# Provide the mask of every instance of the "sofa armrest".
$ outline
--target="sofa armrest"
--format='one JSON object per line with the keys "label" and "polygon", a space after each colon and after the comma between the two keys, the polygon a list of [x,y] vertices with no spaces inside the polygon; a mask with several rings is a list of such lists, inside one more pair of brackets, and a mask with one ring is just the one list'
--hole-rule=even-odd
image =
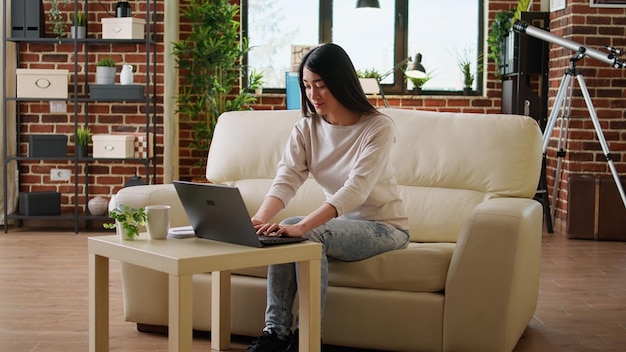
{"label": "sofa armrest", "polygon": [[446,282],[445,294],[443,350],[492,351],[512,351],[534,313],[538,299],[542,226],[542,213],[541,204],[531,199],[499,198],[489,200],[478,205],[467,221],[459,238],[450,265]]}
{"label": "sofa armrest", "polygon": [[160,184],[158,185],[142,185],[122,188],[113,196],[109,204],[109,211],[121,204],[136,208],[142,208],[149,205],[171,205],[170,216],[170,227],[176,227],[189,225],[189,221],[173,184]]}

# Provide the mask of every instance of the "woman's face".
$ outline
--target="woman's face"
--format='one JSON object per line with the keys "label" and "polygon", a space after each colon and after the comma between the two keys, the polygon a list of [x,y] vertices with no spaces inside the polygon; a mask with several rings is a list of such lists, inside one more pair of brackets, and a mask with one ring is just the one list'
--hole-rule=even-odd
{"label": "woman's face", "polygon": [[303,70],[303,81],[307,98],[314,106],[317,114],[322,115],[330,115],[342,107],[340,103],[335,98],[320,77],[320,76],[305,67]]}

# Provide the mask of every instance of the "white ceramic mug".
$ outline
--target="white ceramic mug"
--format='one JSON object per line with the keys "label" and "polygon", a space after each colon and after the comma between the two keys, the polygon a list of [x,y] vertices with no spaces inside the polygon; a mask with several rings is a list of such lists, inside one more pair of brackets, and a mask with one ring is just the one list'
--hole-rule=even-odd
{"label": "white ceramic mug", "polygon": [[149,235],[151,239],[166,239],[169,230],[170,222],[170,205],[151,205],[145,207],[147,218],[146,227]]}

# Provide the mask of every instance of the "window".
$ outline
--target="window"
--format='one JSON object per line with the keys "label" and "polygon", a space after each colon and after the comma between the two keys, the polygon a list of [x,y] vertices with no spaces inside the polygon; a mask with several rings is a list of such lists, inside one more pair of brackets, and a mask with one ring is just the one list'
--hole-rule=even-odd
{"label": "window", "polygon": [[291,59],[291,45],[316,45],[319,41],[319,0],[274,0],[270,1],[252,0],[242,1],[243,30],[249,41],[250,50],[248,54],[247,61],[249,68],[264,72],[263,81],[264,90],[279,88],[285,90],[285,72],[290,71]]}
{"label": "window", "polygon": [[[433,94],[459,94],[463,88],[463,78],[457,63],[458,56],[466,56],[474,62],[483,49],[482,16],[483,0],[380,0],[380,9],[356,9],[356,0],[275,0],[271,1],[253,0],[242,0],[242,26],[251,48],[246,61],[251,70],[264,71],[264,89],[271,91],[285,90],[285,72],[290,71],[292,45],[314,45],[325,42],[335,42],[348,52],[357,70],[377,70],[380,74],[391,73],[382,80],[385,93],[398,94],[408,93],[412,86],[410,82],[406,82],[401,69],[390,71],[398,64],[410,56],[414,61],[417,53],[421,53],[422,63],[431,78],[422,88]],[[482,76],[478,74],[474,84],[474,91],[482,87]]]}

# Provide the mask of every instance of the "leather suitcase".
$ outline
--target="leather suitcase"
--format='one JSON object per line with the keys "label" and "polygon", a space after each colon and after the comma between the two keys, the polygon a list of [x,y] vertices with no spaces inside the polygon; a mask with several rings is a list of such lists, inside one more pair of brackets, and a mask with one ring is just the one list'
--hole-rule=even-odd
{"label": "leather suitcase", "polygon": [[[571,175],[568,182],[568,209],[566,234],[568,238],[577,239],[619,241],[626,241],[626,208],[623,203],[616,184],[612,176]],[[622,186],[626,183],[622,178]]]}

